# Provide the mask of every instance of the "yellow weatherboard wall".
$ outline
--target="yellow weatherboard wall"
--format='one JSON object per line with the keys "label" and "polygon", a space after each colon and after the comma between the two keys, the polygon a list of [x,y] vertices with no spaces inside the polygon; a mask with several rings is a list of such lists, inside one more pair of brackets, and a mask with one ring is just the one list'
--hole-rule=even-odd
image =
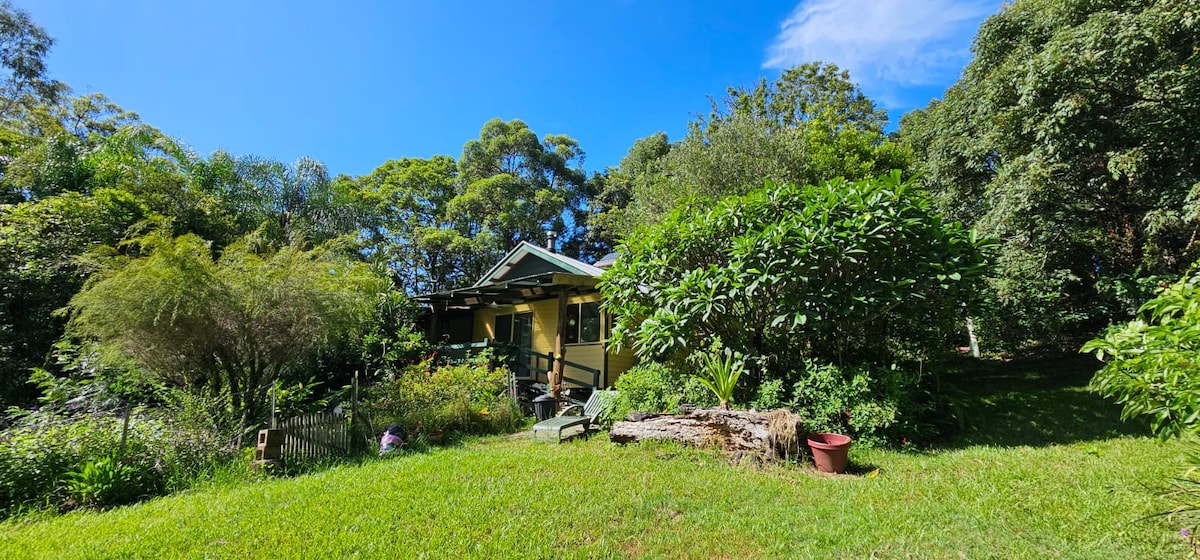
{"label": "yellow weatherboard wall", "polygon": [[[556,296],[546,299],[496,308],[482,308],[474,311],[473,340],[479,341],[495,339],[494,319],[497,315],[533,313],[531,350],[536,353],[544,354],[553,352],[557,330],[557,319],[558,300]],[[567,344],[565,355],[567,361],[604,371],[604,349],[606,342]],[[609,352],[607,382],[610,387],[620,374],[627,370],[637,361],[633,351],[627,348],[617,352]],[[599,292],[568,296],[567,304],[599,302],[601,297]],[[580,373],[569,369],[566,376],[591,383],[591,379],[583,379]],[[607,316],[602,313],[602,334],[608,331]]]}

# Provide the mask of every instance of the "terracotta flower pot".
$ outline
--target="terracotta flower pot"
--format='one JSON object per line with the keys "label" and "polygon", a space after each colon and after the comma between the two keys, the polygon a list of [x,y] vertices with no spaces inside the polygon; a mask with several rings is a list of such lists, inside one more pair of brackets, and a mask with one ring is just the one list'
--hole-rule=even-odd
{"label": "terracotta flower pot", "polygon": [[812,451],[815,465],[819,471],[830,473],[845,473],[848,463],[848,451],[852,442],[851,438],[842,434],[821,433],[809,436],[807,441]]}

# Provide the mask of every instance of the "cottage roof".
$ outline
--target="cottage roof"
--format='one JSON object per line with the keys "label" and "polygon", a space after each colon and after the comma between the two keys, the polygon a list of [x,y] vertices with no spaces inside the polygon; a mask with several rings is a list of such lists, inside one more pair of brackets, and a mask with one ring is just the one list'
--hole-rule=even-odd
{"label": "cottage roof", "polygon": [[522,242],[507,254],[472,286],[415,296],[415,300],[425,303],[439,302],[443,304],[473,306],[495,303],[513,303],[550,297],[562,290],[593,290],[603,270],[528,242]]}
{"label": "cottage roof", "polygon": [[599,277],[604,270],[528,242],[522,241],[477,281],[472,287],[476,288],[518,278],[554,272],[559,272],[583,276]]}

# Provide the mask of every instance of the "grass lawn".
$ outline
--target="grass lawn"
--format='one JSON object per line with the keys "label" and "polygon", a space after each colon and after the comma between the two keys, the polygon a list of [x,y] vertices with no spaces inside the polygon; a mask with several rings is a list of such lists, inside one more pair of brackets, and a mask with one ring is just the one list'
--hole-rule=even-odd
{"label": "grass lawn", "polygon": [[312,475],[203,490],[101,513],[79,512],[43,519],[27,518],[0,525],[0,558],[276,557],[285,558],[407,557],[558,558],[1186,558],[1191,554],[1179,533],[1180,521],[1134,519],[1168,508],[1154,490],[1181,469],[1188,443],[1156,443],[1135,426],[1119,423],[1116,408],[1082,389],[1095,362],[1076,361],[987,367],[973,375],[968,387],[974,424],[960,439],[926,453],[852,450],[857,475],[827,476],[796,468],[731,466],[712,453],[670,446],[614,446],[603,437],[555,445],[503,438],[328,470]]}

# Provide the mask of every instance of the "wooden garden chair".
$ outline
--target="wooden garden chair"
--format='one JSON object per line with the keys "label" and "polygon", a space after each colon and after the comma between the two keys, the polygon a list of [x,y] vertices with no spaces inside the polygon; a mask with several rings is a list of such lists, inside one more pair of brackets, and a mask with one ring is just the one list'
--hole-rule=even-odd
{"label": "wooden garden chair", "polygon": [[561,442],[564,429],[582,426],[584,434],[606,413],[618,392],[610,390],[602,391],[593,391],[584,405],[573,404],[565,408],[555,417],[538,423],[533,426],[533,440],[538,441],[546,441]]}

